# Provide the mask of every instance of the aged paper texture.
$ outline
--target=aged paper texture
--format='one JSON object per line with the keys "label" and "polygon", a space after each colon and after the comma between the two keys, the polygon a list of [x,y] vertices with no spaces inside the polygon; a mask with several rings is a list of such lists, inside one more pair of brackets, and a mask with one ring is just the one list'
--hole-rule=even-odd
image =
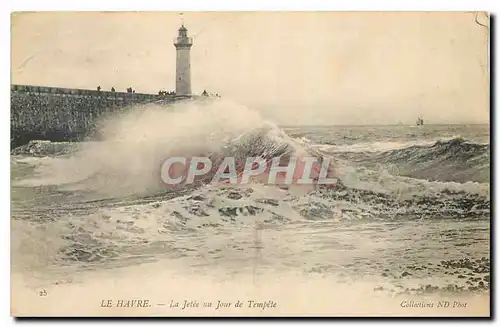
{"label": "aged paper texture", "polygon": [[489,14],[480,12],[19,12],[11,15],[11,312],[13,316],[401,316],[490,316],[490,205]]}

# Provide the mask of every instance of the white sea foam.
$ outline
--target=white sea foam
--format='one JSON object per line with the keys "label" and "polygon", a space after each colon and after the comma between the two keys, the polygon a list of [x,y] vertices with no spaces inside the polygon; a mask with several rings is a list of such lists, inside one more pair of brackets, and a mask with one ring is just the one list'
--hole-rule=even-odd
{"label": "white sea foam", "polygon": [[370,142],[351,144],[330,145],[326,144],[314,146],[323,151],[335,153],[333,152],[383,152],[392,150],[403,149],[412,146],[432,146],[436,142],[444,139],[437,139],[433,140],[423,140],[408,142]]}
{"label": "white sea foam", "polygon": [[[89,190],[108,196],[118,197],[135,194],[153,193],[164,188],[160,176],[161,165],[165,158],[173,156],[190,157],[220,151],[232,140],[236,140],[246,133],[263,128],[271,131],[278,128],[267,122],[255,111],[226,100],[206,101],[189,101],[167,107],[153,104],[137,107],[125,113],[115,115],[102,122],[100,131],[103,141],[83,143],[78,151],[70,157],[41,163],[37,168],[37,177],[20,182],[16,185],[55,185],[66,184],[66,190]],[[283,138],[279,140],[285,142],[283,133],[278,131],[269,134],[270,139]]]}

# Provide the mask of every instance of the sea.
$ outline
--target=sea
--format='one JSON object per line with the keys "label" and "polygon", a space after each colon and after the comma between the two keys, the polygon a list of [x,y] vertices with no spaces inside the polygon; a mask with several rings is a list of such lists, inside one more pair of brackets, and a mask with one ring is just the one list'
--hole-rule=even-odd
{"label": "sea", "polygon": [[[11,282],[12,312],[22,315],[135,315],[141,316],[232,315],[321,315],[326,316],[489,315],[490,275],[490,125],[444,125],[336,126],[335,122],[322,126],[278,126],[250,108],[226,100],[186,101],[166,108],[163,104],[148,104],[108,117],[100,123],[100,139],[81,142],[34,141],[11,151]],[[192,185],[171,189],[162,184],[158,174],[161,160],[171,155],[189,156],[210,153],[245,156],[278,153],[311,153],[332,159],[338,183],[332,188],[321,185],[305,189],[255,183],[242,185],[210,184]],[[102,305],[120,300],[139,299],[150,301],[145,309]]]}

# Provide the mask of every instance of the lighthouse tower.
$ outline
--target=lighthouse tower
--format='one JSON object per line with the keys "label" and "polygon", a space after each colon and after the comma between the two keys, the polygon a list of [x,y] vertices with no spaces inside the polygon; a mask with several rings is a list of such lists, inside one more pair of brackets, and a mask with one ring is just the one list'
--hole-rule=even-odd
{"label": "lighthouse tower", "polygon": [[178,36],[174,41],[174,45],[176,48],[176,95],[183,96],[187,95],[191,95],[190,66],[190,49],[193,44],[192,38],[187,36],[187,29],[183,24],[178,30]]}

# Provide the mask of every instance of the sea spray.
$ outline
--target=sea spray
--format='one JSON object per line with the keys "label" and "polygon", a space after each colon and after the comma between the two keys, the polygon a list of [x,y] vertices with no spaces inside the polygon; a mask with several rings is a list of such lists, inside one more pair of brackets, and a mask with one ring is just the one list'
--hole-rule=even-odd
{"label": "sea spray", "polygon": [[164,184],[161,178],[161,166],[168,157],[180,156],[189,158],[195,156],[207,156],[223,158],[229,156],[244,158],[251,156],[273,157],[292,154],[301,155],[308,154],[307,150],[292,139],[272,123],[263,119],[258,112],[226,100],[216,100],[192,100],[168,106],[153,104],[137,106],[131,110],[108,117],[99,124],[100,141],[83,143],[80,148],[71,157],[40,165],[37,170],[39,179],[28,181],[39,185],[56,184],[64,184],[64,190],[88,192],[108,197],[120,197],[134,195],[154,194],[164,190]]}
{"label": "sea spray", "polygon": [[[255,264],[258,283],[264,271],[293,271],[321,278],[338,274],[356,279],[361,275],[377,280],[367,291],[386,292],[389,283],[397,292],[450,291],[469,292],[467,287],[488,293],[489,263],[482,258],[489,256],[490,208],[489,185],[485,183],[432,182],[420,179],[391,175],[389,171],[368,169],[355,162],[341,161],[336,170],[341,182],[333,189],[322,187],[299,196],[287,189],[261,184],[237,185],[202,185],[166,193],[162,191],[140,196],[120,197],[120,192],[108,193],[115,198],[90,200],[82,191],[96,192],[83,183],[62,185],[61,181],[79,180],[87,152],[79,151],[70,160],[83,160],[71,176],[64,176],[56,171],[57,166],[69,169],[67,156],[28,157],[11,156],[13,178],[12,201],[12,237],[13,269],[25,271],[37,270],[48,280],[61,283],[79,273],[86,274],[89,269],[101,272],[107,269],[161,260],[160,270],[164,273],[177,263],[190,275],[194,270],[204,274],[217,268],[221,279],[234,275],[253,274]],[[310,151],[309,146],[317,146],[316,140],[299,148],[284,131],[265,122],[226,139],[222,147],[214,146],[215,155],[241,157],[266,153],[279,156]],[[32,166],[52,167],[54,185],[47,186],[34,183],[20,186],[16,182],[32,176]],[[435,261],[436,257],[455,262],[459,260],[482,261],[474,265],[471,278],[482,280],[468,286],[461,270]],[[317,137],[328,140],[339,128],[330,127]],[[84,147],[99,149],[105,140]],[[47,181],[47,176],[39,175],[34,182]],[[438,277],[439,282],[425,280],[430,276]],[[259,244],[255,243],[256,227],[259,231]],[[349,280],[348,286],[359,284],[357,280]],[[209,152],[206,147],[190,152]],[[96,156],[89,156],[86,161],[90,165]],[[60,192],[69,186],[77,191]],[[377,135],[366,140],[384,140]],[[200,107],[214,105],[210,103],[198,103]],[[437,131],[431,138],[439,137],[443,132]],[[180,145],[176,152],[184,155]],[[47,243],[47,235],[51,237],[52,243]],[[46,289],[53,297],[52,288]]]}

